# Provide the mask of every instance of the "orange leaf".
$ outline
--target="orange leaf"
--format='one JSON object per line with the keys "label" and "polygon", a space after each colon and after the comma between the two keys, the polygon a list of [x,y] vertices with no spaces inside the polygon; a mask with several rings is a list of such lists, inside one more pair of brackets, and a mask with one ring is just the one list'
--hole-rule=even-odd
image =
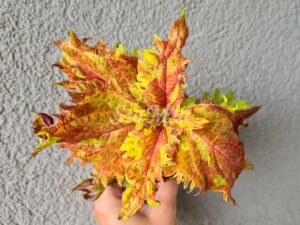
{"label": "orange leaf", "polygon": [[167,41],[162,40],[157,36],[155,36],[155,43],[158,50],[155,49],[145,50],[141,52],[142,59],[138,63],[138,71],[137,80],[138,80],[132,88],[132,93],[141,101],[151,107],[159,106],[162,107],[175,107],[181,104],[184,98],[184,91],[186,75],[185,69],[190,61],[186,58],[182,57],[182,49],[184,46],[188,34],[188,30],[184,15],[182,15],[174,24],[169,33]]}
{"label": "orange leaf", "polygon": [[187,75],[185,70],[189,60],[182,56],[182,49],[189,34],[185,19],[185,10],[175,22],[168,35],[168,40],[162,40],[155,35],[155,47],[140,52],[140,58],[138,62],[136,50],[130,55],[121,42],[109,50],[102,39],[94,46],[87,45],[87,38],[80,40],[73,32],[69,31],[69,42],[61,41],[55,42],[62,52],[62,59],[54,64],[65,73],[68,79],[57,84],[65,88],[71,97],[72,104],[59,103],[60,112],[56,114],[37,113],[33,126],[34,132],[41,142],[35,149],[34,156],[42,150],[53,144],[57,143],[59,147],[69,149],[71,153],[68,162],[79,159],[82,166],[89,163],[93,166],[92,177],[79,184],[73,189],[83,191],[85,199],[96,200],[109,184],[116,183],[125,190],[122,196],[122,208],[119,215],[119,219],[126,219],[134,214],[141,208],[145,201],[152,206],[159,204],[155,198],[158,187],[157,183],[173,177],[177,179],[178,183],[183,182],[185,189],[189,186],[191,190],[198,188],[202,191],[218,191],[223,193],[224,199],[234,201],[231,195],[231,188],[243,169],[251,169],[252,165],[245,157],[243,145],[238,136],[238,127],[247,124],[243,121],[258,111],[259,107],[250,107],[246,101],[236,101],[232,90],[223,95],[218,88],[212,96],[206,93],[200,102],[195,98],[188,98],[184,93],[185,83]]}
{"label": "orange leaf", "polygon": [[231,113],[228,111],[220,107],[213,104],[200,104],[189,107],[196,117],[205,118],[208,122],[202,129],[184,130],[180,136],[180,146],[175,156],[176,172],[175,176],[177,177],[178,182],[184,182],[185,189],[190,183],[190,189],[192,190],[196,187],[200,188],[201,191],[208,191],[210,190],[223,192],[224,199],[234,201],[230,193],[233,183],[245,166],[246,162],[244,155],[243,145],[234,129],[234,125],[231,119]]}

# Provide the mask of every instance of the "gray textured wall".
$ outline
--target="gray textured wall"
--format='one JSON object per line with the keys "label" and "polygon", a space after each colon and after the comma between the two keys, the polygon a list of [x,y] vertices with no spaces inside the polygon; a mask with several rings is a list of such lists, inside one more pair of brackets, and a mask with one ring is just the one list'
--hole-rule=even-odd
{"label": "gray textured wall", "polygon": [[51,43],[53,39],[65,38],[67,29],[72,28],[80,37],[87,36],[95,38],[103,37],[111,44],[121,40],[129,47],[143,48],[151,44],[154,33],[164,37],[184,4],[187,8],[187,20],[190,27],[190,34],[184,53],[193,60],[189,68],[190,73],[188,94],[200,95],[204,91],[219,87],[223,90],[232,89],[237,91],[238,96],[255,104],[262,104],[263,108],[250,122],[250,127],[241,131],[248,156],[254,163],[255,171],[242,173],[232,192],[239,204],[235,207],[222,201],[220,194],[208,193],[196,198],[182,190],[179,194],[178,214],[181,224],[225,225],[295,225],[300,223],[300,102],[300,2],[296,0],[226,1],[205,0],[201,1],[146,1],[48,0],[0,0],[0,57],[1,61],[0,74],[0,130],[0,225],[7,225],[57,225],[71,225],[94,224],[91,214],[92,204],[82,200],[80,194],[71,194],[69,188],[88,175],[88,169],[81,169],[78,164],[68,167],[64,164],[68,155],[66,151],[58,151],[52,148],[31,161],[30,154],[37,142],[31,131],[32,111],[56,112],[58,103],[68,99],[62,89],[52,87],[51,84],[63,80],[63,75],[50,67],[59,57],[59,50]]}

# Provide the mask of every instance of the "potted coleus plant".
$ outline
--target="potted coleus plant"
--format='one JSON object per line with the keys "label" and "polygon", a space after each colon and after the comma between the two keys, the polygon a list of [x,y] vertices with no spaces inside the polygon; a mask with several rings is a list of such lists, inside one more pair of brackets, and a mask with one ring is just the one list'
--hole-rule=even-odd
{"label": "potted coleus plant", "polygon": [[33,126],[35,134],[39,137],[40,143],[35,149],[33,156],[56,142],[59,147],[69,149],[71,153],[68,162],[78,159],[84,164],[90,163],[93,167],[91,177],[77,185],[74,189],[84,191],[84,198],[93,200],[97,199],[108,185],[115,183],[124,188],[122,199],[122,207],[119,217],[125,219],[134,214],[145,202],[154,206],[159,204],[154,197],[158,188],[157,183],[173,178],[191,190],[198,188],[203,192],[208,191],[222,192],[225,200],[235,202],[231,194],[231,189],[242,170],[252,168],[252,164],[246,159],[242,143],[238,135],[238,127],[246,125],[245,120],[258,110],[259,106],[250,107],[246,101],[237,101],[232,91],[222,94],[218,88],[212,95],[206,93],[199,99],[187,97],[184,93],[187,75],[186,70],[190,60],[181,54],[188,35],[188,29],[185,18],[185,9],[170,30],[166,41],[155,35],[154,39],[155,45],[139,52],[135,48],[130,54],[121,42],[109,50],[101,39],[94,47],[87,44],[88,38],[79,39],[72,31],[68,31],[69,41],[54,41],[62,52],[62,58],[54,65],[66,73],[68,80],[56,84],[65,88],[74,104],[68,105],[61,102],[59,114],[37,113]]}

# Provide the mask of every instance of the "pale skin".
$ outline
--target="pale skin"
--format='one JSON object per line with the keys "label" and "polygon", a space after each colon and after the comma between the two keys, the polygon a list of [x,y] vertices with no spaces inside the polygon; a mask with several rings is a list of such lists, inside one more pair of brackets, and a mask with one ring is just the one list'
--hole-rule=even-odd
{"label": "pale skin", "polygon": [[175,180],[170,180],[163,183],[159,183],[159,188],[156,195],[156,200],[160,200],[160,205],[154,207],[144,204],[140,210],[136,214],[132,216],[126,221],[122,220],[118,220],[118,215],[121,208],[121,198],[122,192],[119,187],[114,187],[110,186],[102,193],[101,197],[94,202],[94,207],[93,214],[96,220],[99,225],[177,225],[176,212],[176,199],[178,188],[178,186]]}

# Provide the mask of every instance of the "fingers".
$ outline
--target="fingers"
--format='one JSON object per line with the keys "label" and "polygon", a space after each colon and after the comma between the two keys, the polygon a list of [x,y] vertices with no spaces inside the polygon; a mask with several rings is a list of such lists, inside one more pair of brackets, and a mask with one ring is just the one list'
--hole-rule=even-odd
{"label": "fingers", "polygon": [[176,220],[176,199],[178,186],[175,180],[170,180],[163,183],[159,183],[159,188],[156,195],[156,199],[160,201],[160,205],[155,207],[151,207],[144,205],[139,211],[139,212],[132,216],[126,221],[118,220],[118,215],[120,210],[122,206],[121,199],[122,193],[122,189],[118,187],[108,186],[102,194],[101,197],[94,202],[94,216],[99,224],[104,225],[127,225],[144,224],[142,225],[151,224],[155,224],[159,225],[164,224],[175,224]]}
{"label": "fingers", "polygon": [[151,207],[147,210],[149,210],[149,217],[151,220],[153,224],[176,224],[176,200],[178,188],[178,186],[175,180],[169,180],[164,183],[160,183],[158,191],[156,195],[156,200],[160,200],[160,205],[155,207]]}
{"label": "fingers", "polygon": [[94,213],[95,217],[97,216],[101,216],[109,214],[111,215],[112,214],[117,215],[121,208],[121,197],[122,193],[121,188],[118,187],[108,186],[102,194],[100,198],[97,199],[94,203]]}
{"label": "fingers", "polygon": [[164,183],[159,183],[159,187],[158,191],[155,198],[161,202],[161,205],[176,205],[176,199],[178,190],[178,186],[176,182],[176,180],[172,179],[173,180],[169,180]]}
{"label": "fingers", "polygon": [[147,217],[143,214],[141,213],[137,213],[129,218],[127,221],[118,220],[118,215],[122,205],[121,200],[122,193],[122,189],[116,186],[116,187],[112,186],[108,186],[102,194],[101,197],[94,202],[94,209],[93,213],[96,220],[98,224],[105,225],[134,225],[138,224],[149,225],[149,221]]}

